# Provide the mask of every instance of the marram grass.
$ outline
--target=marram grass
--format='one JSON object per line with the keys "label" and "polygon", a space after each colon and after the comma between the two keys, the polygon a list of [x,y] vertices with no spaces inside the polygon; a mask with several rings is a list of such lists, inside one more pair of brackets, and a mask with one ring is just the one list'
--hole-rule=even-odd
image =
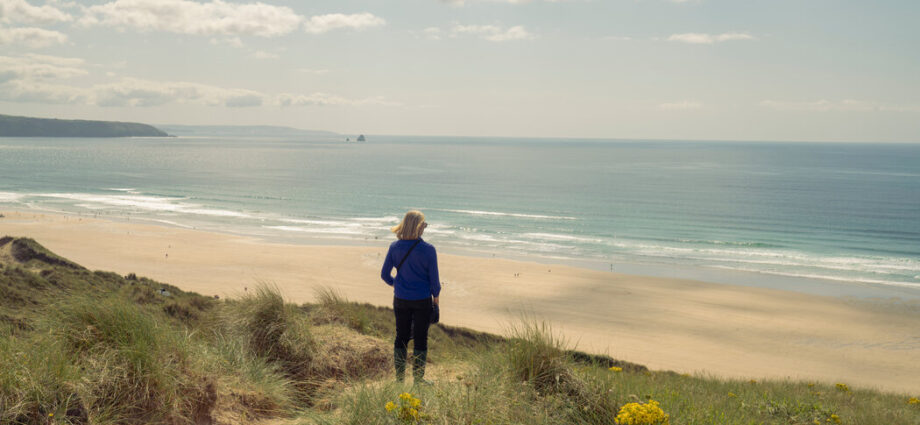
{"label": "marram grass", "polygon": [[[645,370],[641,366],[576,352],[545,323],[527,318],[510,327],[503,338],[439,324],[431,328],[429,378],[435,384],[418,386],[394,382],[388,359],[392,345],[393,315],[390,309],[350,302],[331,289],[318,294],[318,304],[296,306],[285,301],[276,287],[264,285],[235,300],[215,300],[142,278],[89,271],[52,254],[33,241],[21,240],[17,259],[0,264],[0,332],[0,424],[236,424],[271,419],[273,424],[637,424],[727,424],[731,425],[786,424],[920,425],[920,394],[893,394],[863,389],[844,381],[826,383],[756,380],[731,380]],[[158,289],[168,289],[170,297],[161,296]]]}

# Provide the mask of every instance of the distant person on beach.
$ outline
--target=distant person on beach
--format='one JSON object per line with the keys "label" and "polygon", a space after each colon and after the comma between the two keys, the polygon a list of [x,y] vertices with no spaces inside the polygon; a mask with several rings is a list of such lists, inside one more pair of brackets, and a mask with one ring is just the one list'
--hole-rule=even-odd
{"label": "distant person on beach", "polygon": [[[440,286],[436,252],[434,246],[422,240],[421,237],[427,224],[423,213],[414,210],[407,212],[400,224],[392,228],[398,239],[390,245],[381,273],[382,279],[389,285],[394,287],[394,300],[393,304],[396,321],[396,335],[394,345],[394,363],[397,381],[403,382],[405,374],[408,341],[414,339],[413,364],[414,383],[425,383],[424,378],[427,355],[428,333],[433,306],[439,303]],[[398,270],[395,278],[391,275],[393,268]]]}

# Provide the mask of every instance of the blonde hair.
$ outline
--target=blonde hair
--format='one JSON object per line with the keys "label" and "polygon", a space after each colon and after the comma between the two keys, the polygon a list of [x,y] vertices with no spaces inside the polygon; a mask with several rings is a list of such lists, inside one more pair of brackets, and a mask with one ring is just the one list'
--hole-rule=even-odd
{"label": "blonde hair", "polygon": [[407,212],[400,224],[391,228],[391,232],[396,233],[397,238],[400,240],[411,240],[418,239],[421,235],[426,225],[425,220],[425,215],[421,212],[416,210],[412,210]]}

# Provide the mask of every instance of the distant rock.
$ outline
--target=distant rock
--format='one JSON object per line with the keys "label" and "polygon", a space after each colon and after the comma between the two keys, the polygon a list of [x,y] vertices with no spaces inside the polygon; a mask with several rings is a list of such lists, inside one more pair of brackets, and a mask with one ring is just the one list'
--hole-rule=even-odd
{"label": "distant rock", "polygon": [[357,141],[358,142],[365,142],[366,140],[365,136],[362,134],[358,136]]}
{"label": "distant rock", "polygon": [[4,115],[0,115],[0,137],[168,137],[167,133],[149,125],[139,123],[102,121],[49,119]]}

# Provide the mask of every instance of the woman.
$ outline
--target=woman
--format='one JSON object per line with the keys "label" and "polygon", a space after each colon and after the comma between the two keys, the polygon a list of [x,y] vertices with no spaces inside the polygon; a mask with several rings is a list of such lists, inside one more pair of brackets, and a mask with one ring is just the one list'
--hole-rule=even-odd
{"label": "woman", "polygon": [[[408,341],[414,338],[413,365],[414,383],[425,383],[424,376],[427,357],[427,345],[429,324],[433,306],[439,303],[440,287],[436,252],[433,246],[423,241],[421,237],[427,224],[423,213],[414,210],[407,212],[400,224],[392,228],[398,239],[390,245],[381,273],[382,279],[389,285],[394,287],[394,309],[396,321],[396,336],[394,344],[394,363],[397,381],[403,382],[405,374]],[[398,270],[395,278],[391,275],[393,268]]]}

